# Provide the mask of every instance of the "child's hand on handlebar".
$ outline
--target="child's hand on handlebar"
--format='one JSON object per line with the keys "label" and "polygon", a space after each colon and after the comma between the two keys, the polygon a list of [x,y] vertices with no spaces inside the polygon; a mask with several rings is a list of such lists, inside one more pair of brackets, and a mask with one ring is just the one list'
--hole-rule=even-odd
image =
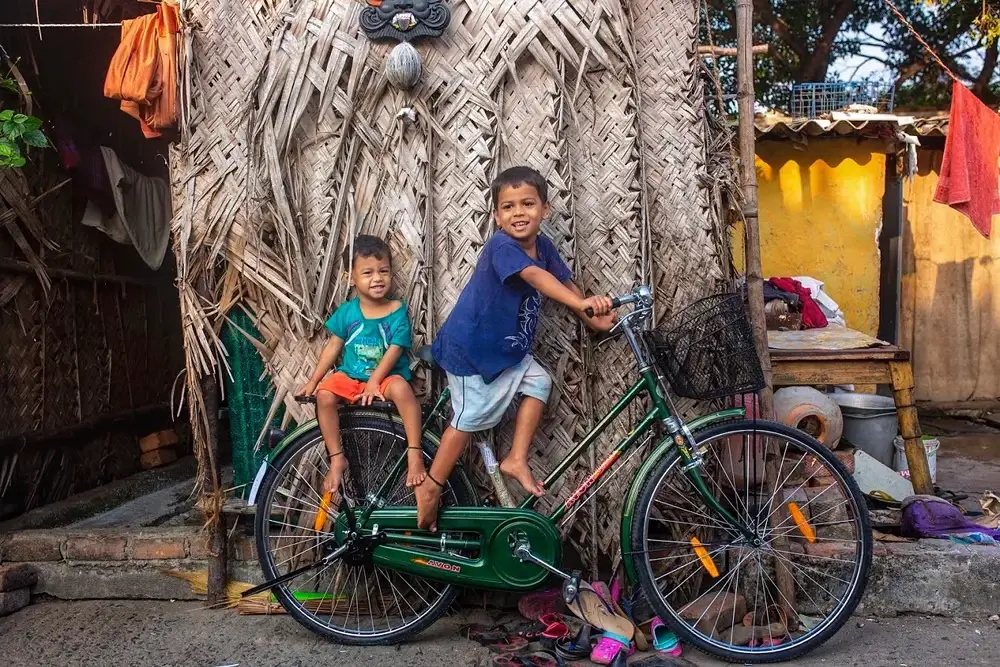
{"label": "child's hand on handlebar", "polygon": [[592,319],[601,318],[610,314],[613,308],[613,303],[611,298],[604,296],[593,296],[583,300],[581,311],[588,317]]}

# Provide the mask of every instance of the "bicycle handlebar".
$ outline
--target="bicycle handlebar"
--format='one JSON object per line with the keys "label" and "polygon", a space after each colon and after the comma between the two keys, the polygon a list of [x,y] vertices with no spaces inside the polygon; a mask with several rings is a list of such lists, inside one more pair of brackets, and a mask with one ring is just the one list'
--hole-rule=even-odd
{"label": "bicycle handlebar", "polygon": [[[616,309],[622,306],[631,304],[637,301],[638,297],[634,294],[626,295],[612,298],[612,308]],[[587,307],[584,312],[589,317],[594,317],[594,312],[592,308]]]}

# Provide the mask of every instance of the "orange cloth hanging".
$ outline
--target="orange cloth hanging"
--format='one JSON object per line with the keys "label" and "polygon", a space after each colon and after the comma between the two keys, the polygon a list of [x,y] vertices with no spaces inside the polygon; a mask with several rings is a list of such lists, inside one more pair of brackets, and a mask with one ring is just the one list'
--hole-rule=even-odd
{"label": "orange cloth hanging", "polygon": [[176,83],[177,79],[177,35],[180,29],[179,6],[170,0],[163,0],[155,13],[122,22],[121,42],[111,61],[105,81],[104,92],[106,97],[121,100],[121,110],[138,120],[146,138],[162,136],[160,130],[172,127],[177,119]]}

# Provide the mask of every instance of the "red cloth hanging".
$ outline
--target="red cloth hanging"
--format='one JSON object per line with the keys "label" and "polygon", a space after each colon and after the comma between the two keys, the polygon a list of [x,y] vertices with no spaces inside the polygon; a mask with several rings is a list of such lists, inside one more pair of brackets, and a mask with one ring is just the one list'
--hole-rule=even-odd
{"label": "red cloth hanging", "polygon": [[998,190],[998,160],[1000,156],[1000,116],[984,104],[962,84],[954,82],[949,124],[942,165],[934,201],[947,205],[968,217],[979,232],[989,239],[993,215],[1000,213],[1000,194]]}

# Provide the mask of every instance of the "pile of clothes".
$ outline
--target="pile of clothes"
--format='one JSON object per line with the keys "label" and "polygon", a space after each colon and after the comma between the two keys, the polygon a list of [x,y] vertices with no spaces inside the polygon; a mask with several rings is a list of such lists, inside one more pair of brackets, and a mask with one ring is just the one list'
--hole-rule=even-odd
{"label": "pile of clothes", "polygon": [[824,290],[824,283],[809,277],[774,277],[764,282],[764,300],[769,329],[805,329],[822,328],[832,324],[846,326],[846,322],[839,306]]}

